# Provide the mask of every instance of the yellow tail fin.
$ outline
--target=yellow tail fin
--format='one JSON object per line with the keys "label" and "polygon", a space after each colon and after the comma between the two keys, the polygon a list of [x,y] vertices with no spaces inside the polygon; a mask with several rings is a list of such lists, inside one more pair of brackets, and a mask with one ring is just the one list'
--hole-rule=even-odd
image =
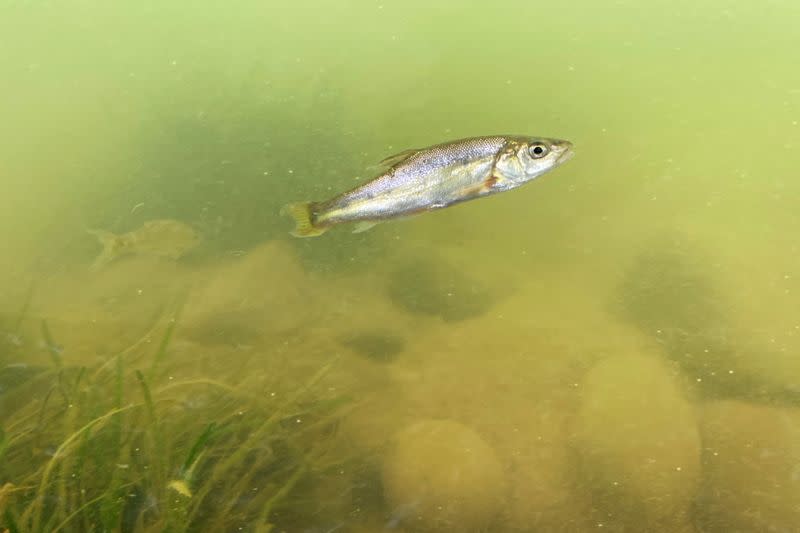
{"label": "yellow tail fin", "polygon": [[108,231],[102,230],[86,229],[87,233],[95,236],[103,247],[103,249],[88,269],[92,272],[97,272],[118,257],[120,249],[120,243],[117,235]]}
{"label": "yellow tail fin", "polygon": [[295,222],[295,228],[290,233],[296,237],[315,237],[323,234],[328,228],[316,226],[314,223],[312,209],[312,202],[302,202],[285,205],[280,212],[285,215],[289,215]]}

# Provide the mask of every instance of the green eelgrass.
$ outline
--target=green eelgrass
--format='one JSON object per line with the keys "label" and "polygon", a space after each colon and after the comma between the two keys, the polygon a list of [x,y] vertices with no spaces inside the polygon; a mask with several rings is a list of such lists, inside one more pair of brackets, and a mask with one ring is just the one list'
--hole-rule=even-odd
{"label": "green eelgrass", "polygon": [[15,334],[19,334],[21,330],[22,325],[26,318],[28,313],[35,289],[35,282],[32,282],[30,285],[28,290],[23,301],[23,304],[18,314],[16,319],[12,330]]}
{"label": "green eelgrass", "polygon": [[5,523],[4,526],[8,529],[9,533],[22,533],[18,526],[16,520],[10,510],[6,509],[3,514],[3,518]]}
{"label": "green eelgrass", "polygon": [[102,416],[90,421],[82,426],[67,437],[55,451],[43,470],[36,495],[32,504],[23,516],[23,518],[30,517],[33,531],[40,531],[39,526],[43,517],[43,500],[51,482],[51,478],[58,464],[59,459],[66,457],[74,443],[94,426],[106,421],[112,416],[117,413],[133,408],[133,406],[127,406],[120,409],[114,409],[110,411]]}
{"label": "green eelgrass", "polygon": [[[107,494],[101,493],[100,495],[84,503],[76,509],[61,522],[51,530],[51,533],[56,533],[64,529],[70,522],[78,517],[82,512],[86,511],[89,507],[98,503],[102,499],[107,497]],[[124,488],[125,486],[120,487]]]}
{"label": "green eelgrass", "polygon": [[[348,400],[325,393],[320,383],[335,362],[322,365],[310,379],[273,399],[250,393],[234,379],[197,377],[158,383],[176,321],[168,323],[155,324],[146,335],[149,340],[159,328],[163,332],[156,351],[151,351],[149,342],[142,340],[96,367],[57,367],[36,377],[29,401],[15,403],[15,411],[6,418],[0,443],[0,478],[28,488],[14,492],[3,515],[6,528],[25,532],[106,530],[131,531],[191,531],[213,527],[228,531],[234,522],[269,530],[273,512],[288,502],[317,469],[324,441],[322,429],[333,423]],[[199,394],[211,397],[201,414],[181,407],[183,402]],[[291,416],[311,421],[302,425],[287,423]],[[44,322],[42,328],[46,343],[55,347]],[[181,362],[169,360],[173,369]]]}
{"label": "green eelgrass", "polygon": [[[216,464],[213,468],[207,481],[199,491],[195,497],[196,504],[189,514],[189,521],[193,518],[201,508],[202,504],[216,484],[229,475],[236,465],[244,462],[248,453],[262,440],[266,438],[276,428],[282,417],[286,414],[285,410],[289,407],[295,405],[298,400],[319,382],[332,367],[335,362],[330,362],[317,371],[307,383],[281,405],[278,409],[247,437],[244,443],[231,455]],[[245,480],[250,479],[256,469],[250,468]],[[235,499],[230,493],[226,492],[227,498],[229,502]],[[238,497],[242,490],[234,488]],[[230,512],[230,503],[225,510]]]}
{"label": "green eelgrass", "polygon": [[63,362],[60,350],[54,341],[51,334],[46,320],[41,320],[41,329],[47,350],[53,360],[54,366],[59,370],[63,368]]}
{"label": "green eelgrass", "polygon": [[2,427],[0,427],[0,460],[2,460],[3,456],[4,453],[9,444],[9,442],[6,436],[6,434]]}
{"label": "green eelgrass", "polygon": [[208,425],[195,442],[189,452],[180,472],[182,480],[187,483],[191,482],[191,477],[202,450],[209,442],[217,425],[214,421]]}
{"label": "green eelgrass", "polygon": [[153,380],[159,367],[164,361],[166,357],[169,345],[173,337],[176,326],[178,322],[188,295],[188,288],[179,295],[174,315],[169,321],[157,351],[152,361],[149,371],[148,378]]}
{"label": "green eelgrass", "polygon": [[266,503],[262,509],[258,519],[256,521],[256,530],[260,533],[269,533],[275,526],[268,521],[275,506],[288,497],[289,494],[295,486],[306,473],[308,469],[306,465],[302,465],[296,469],[292,475],[287,481]]}

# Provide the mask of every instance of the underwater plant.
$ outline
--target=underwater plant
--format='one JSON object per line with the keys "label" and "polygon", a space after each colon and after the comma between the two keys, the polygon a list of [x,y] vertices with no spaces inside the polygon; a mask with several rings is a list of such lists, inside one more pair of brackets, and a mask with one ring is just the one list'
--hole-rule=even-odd
{"label": "underwater plant", "polygon": [[182,306],[180,302],[167,317],[162,316],[138,342],[95,366],[68,364],[72,358],[62,357],[45,321],[40,322],[46,348],[54,353],[51,366],[17,380],[17,387],[0,392],[0,525],[8,531],[56,532],[63,531],[224,531],[244,526],[264,533],[286,520],[298,520],[299,513],[291,511],[295,500],[314,488],[314,479],[349,459],[334,453],[338,418],[349,403],[348,398],[320,386],[336,360],[324,362],[309,378],[293,381],[275,376],[277,394],[253,394],[241,381],[207,378],[177,380],[169,378],[170,348]]}

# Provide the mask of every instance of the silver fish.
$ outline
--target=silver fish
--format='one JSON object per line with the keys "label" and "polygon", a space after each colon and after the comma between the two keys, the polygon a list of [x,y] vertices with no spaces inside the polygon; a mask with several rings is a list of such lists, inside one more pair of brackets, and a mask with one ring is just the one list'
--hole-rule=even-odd
{"label": "silver fish", "polygon": [[179,221],[166,219],[146,221],[140,228],[120,235],[104,230],[87,229],[87,232],[95,236],[104,248],[90,267],[90,271],[97,271],[109,263],[120,257],[127,255],[149,255],[176,260],[201,243],[201,236],[190,226]]}
{"label": "silver fish", "polygon": [[508,136],[503,135],[462,139],[421,149],[411,149],[389,157],[378,163],[384,170],[367,183],[322,202],[302,202],[285,205],[281,212],[292,217],[296,225],[291,234],[297,237],[319,236],[330,228],[343,223],[357,223],[354,233],[365,231],[381,221],[409,216],[517,188],[567,161],[573,154],[571,142],[565,140],[524,136]]}

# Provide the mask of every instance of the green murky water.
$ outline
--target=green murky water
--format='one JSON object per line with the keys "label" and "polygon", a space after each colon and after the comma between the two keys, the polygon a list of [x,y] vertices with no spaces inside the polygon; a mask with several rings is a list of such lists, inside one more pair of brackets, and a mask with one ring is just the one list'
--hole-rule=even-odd
{"label": "green murky water", "polygon": [[[250,531],[254,532],[503,531],[652,531],[664,532],[793,531],[800,522],[800,248],[800,69],[800,5],[789,1],[628,2],[356,2],[136,2],[6,2],[0,6],[0,240],[0,525],[8,531]],[[366,167],[395,152],[463,136],[516,133],[567,138],[575,143],[575,159],[523,189],[352,235],[344,228],[315,239],[294,240],[278,210],[287,202],[328,197],[367,176]],[[193,225],[203,244],[178,261],[131,255],[94,274],[87,269],[101,249],[90,227],[122,233],[165,217]]]}

